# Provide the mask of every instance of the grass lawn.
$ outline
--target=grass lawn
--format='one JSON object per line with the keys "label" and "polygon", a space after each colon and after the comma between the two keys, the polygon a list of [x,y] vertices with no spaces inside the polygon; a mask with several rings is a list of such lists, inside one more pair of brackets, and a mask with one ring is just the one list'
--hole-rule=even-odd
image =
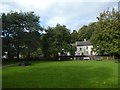
{"label": "grass lawn", "polygon": [[117,88],[118,86],[118,63],[116,63],[113,61],[92,61],[94,60],[88,61],[81,61],[75,60],[77,61],[66,61],[40,62],[33,62],[31,66],[25,66],[27,67],[21,66],[17,66],[9,67],[5,68],[2,70],[3,88]]}

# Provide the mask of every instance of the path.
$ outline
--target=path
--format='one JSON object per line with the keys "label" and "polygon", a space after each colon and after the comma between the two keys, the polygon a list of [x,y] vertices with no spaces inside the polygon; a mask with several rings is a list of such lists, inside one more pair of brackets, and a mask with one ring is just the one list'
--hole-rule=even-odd
{"label": "path", "polygon": [[16,64],[12,64],[3,66],[1,67],[4,68],[12,66],[18,65],[18,63],[14,63]]}

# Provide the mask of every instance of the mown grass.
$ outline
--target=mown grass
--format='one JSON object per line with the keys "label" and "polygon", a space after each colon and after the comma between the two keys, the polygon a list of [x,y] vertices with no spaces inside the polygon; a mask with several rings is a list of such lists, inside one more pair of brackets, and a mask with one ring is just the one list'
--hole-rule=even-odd
{"label": "mown grass", "polygon": [[36,62],[31,64],[33,65],[24,67],[25,66],[17,66],[5,68],[2,70],[3,88],[117,88],[118,86],[118,64],[113,61],[96,61],[90,60],[92,61],[66,61],[40,62]]}

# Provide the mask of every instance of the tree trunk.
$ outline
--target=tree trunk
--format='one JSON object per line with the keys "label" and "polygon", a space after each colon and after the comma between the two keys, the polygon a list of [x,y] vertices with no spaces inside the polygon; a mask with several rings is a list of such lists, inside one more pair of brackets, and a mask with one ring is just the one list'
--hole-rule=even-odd
{"label": "tree trunk", "polygon": [[28,52],[27,61],[30,60],[30,52]]}
{"label": "tree trunk", "polygon": [[17,60],[19,60],[19,51],[20,53],[19,46],[19,39],[18,37],[17,48]]}
{"label": "tree trunk", "polygon": [[19,47],[18,49],[19,45],[17,48],[17,60],[19,60]]}
{"label": "tree trunk", "polygon": [[8,49],[7,58],[9,61],[10,59],[10,54]]}
{"label": "tree trunk", "polygon": [[10,52],[9,50],[7,54],[7,59],[10,60],[14,59],[13,58],[13,57]]}

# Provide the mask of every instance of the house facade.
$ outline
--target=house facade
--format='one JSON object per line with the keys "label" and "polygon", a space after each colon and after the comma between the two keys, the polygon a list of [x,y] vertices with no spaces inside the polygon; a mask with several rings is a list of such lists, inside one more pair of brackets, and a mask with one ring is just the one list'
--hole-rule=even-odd
{"label": "house facade", "polygon": [[87,42],[86,39],[83,40],[85,41],[77,41],[75,44],[75,45],[77,49],[75,53],[75,56],[84,55],[95,55],[95,52],[91,49],[93,49],[93,45],[92,44],[89,40]]}

